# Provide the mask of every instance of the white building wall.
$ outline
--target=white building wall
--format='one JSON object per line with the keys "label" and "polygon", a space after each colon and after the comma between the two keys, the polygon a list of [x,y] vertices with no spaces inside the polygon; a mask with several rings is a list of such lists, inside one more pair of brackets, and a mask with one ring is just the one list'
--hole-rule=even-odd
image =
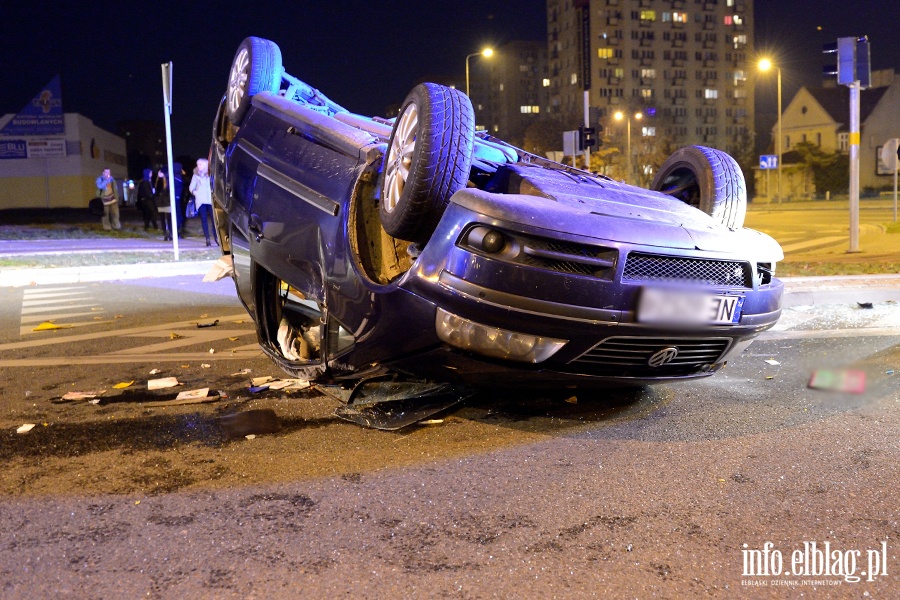
{"label": "white building wall", "polygon": [[[109,168],[116,179],[121,180],[127,176],[126,143],[124,139],[98,127],[89,119],[77,113],[66,113],[64,117],[65,125],[65,134],[61,136],[0,136],[0,143],[15,140],[25,140],[34,154],[39,154],[42,147],[46,148],[45,156],[30,156],[26,158],[0,158],[0,210],[15,208],[50,208],[65,207],[78,208],[87,207],[89,201],[98,194],[93,184],[104,168]],[[6,114],[0,120],[0,129],[13,118],[14,114]]]}

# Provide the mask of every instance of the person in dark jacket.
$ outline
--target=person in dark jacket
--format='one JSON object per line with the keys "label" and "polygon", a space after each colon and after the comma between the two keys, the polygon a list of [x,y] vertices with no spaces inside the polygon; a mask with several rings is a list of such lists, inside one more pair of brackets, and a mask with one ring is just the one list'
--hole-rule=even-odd
{"label": "person in dark jacket", "polygon": [[142,211],[144,224],[144,230],[148,230],[152,224],[153,229],[158,229],[158,212],[156,206],[155,193],[152,178],[152,169],[144,169],[143,173],[143,177],[138,186],[137,201]]}
{"label": "person in dark jacket", "polygon": [[167,174],[165,169],[158,169],[157,176],[154,184],[156,205],[159,215],[160,224],[164,234],[164,240],[171,241],[174,230],[172,226],[172,217],[171,204],[169,194],[168,179]]}

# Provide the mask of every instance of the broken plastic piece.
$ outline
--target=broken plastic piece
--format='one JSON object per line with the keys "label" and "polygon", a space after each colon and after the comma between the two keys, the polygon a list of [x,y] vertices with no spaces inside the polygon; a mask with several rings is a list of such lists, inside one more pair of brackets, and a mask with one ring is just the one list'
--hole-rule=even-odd
{"label": "broken plastic piece", "polygon": [[219,321],[218,319],[217,319],[210,323],[197,323],[197,328],[205,328],[212,327],[218,325]]}
{"label": "broken plastic piece", "polygon": [[26,423],[17,428],[16,432],[19,434],[27,433],[37,425],[30,423]]}
{"label": "broken plastic piece", "polygon": [[252,395],[253,394],[268,390],[269,389],[269,385],[263,385],[259,386],[251,386],[249,387],[249,391]]}
{"label": "broken plastic piece", "polygon": [[782,364],[778,361],[773,359],[769,359],[765,360],[766,363],[773,366],[776,366]]}
{"label": "broken plastic piece", "polygon": [[859,308],[864,309],[872,309],[873,307],[873,303],[871,302],[857,302]]}
{"label": "broken plastic piece", "polygon": [[223,416],[216,419],[227,436],[232,439],[237,439],[251,435],[257,435],[277,432],[281,430],[281,423],[275,412],[270,409],[256,409]]}

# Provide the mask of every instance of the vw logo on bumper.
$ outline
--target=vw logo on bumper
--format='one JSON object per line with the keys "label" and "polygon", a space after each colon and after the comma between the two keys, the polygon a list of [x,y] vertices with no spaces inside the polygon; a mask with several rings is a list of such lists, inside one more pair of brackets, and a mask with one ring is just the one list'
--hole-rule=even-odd
{"label": "vw logo on bumper", "polygon": [[678,354],[678,349],[675,347],[667,347],[655,352],[649,359],[647,364],[651,367],[658,367],[666,364],[675,359]]}

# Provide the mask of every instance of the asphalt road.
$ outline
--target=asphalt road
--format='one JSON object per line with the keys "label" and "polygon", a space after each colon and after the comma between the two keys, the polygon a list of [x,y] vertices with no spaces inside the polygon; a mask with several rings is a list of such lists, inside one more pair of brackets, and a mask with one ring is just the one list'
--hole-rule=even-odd
{"label": "asphalt road", "polygon": [[[335,597],[585,598],[778,597],[897,597],[900,568],[899,476],[900,386],[893,371],[900,365],[900,313],[897,303],[877,298],[869,310],[853,302],[792,304],[778,325],[720,373],[704,381],[589,394],[526,397],[486,392],[428,424],[390,433],[362,428],[333,417],[337,401],[311,390],[250,392],[250,377],[281,376],[256,348],[252,324],[237,302],[229,281],[201,284],[193,276],[0,288],[0,596],[7,598],[64,597],[314,598]],[[865,372],[863,393],[828,392],[807,387],[813,372],[822,369]],[[220,397],[211,403],[174,405],[176,391],[207,387]],[[62,400],[67,391],[101,391],[99,402]],[[148,379],[175,376],[183,386],[148,391]],[[826,542],[832,558],[827,576],[815,564]],[[33,331],[51,318],[64,329]],[[26,422],[36,426],[26,433],[15,433]]]}

